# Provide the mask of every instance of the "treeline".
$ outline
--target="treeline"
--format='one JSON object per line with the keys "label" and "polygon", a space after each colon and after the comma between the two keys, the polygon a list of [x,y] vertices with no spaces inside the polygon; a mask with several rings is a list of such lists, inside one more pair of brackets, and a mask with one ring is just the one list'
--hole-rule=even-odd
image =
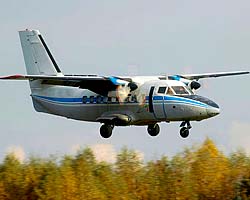
{"label": "treeline", "polygon": [[74,156],[65,156],[59,160],[55,158],[44,159],[35,157],[31,157],[26,162],[21,162],[12,154],[7,155],[0,166],[0,199],[13,200],[35,200],[39,199],[44,200],[90,200],[94,199],[99,200],[131,200],[135,199],[146,200],[174,199],[185,200],[192,199],[196,200],[215,199],[221,200],[230,199],[250,199],[250,159],[244,152],[238,151],[228,156],[223,155],[210,139],[206,139],[200,146],[187,149],[180,153],[170,159],[164,156],[160,159],[147,162],[142,162],[135,151],[125,148],[120,151],[114,164],[96,161],[91,149],[87,148],[79,152]]}

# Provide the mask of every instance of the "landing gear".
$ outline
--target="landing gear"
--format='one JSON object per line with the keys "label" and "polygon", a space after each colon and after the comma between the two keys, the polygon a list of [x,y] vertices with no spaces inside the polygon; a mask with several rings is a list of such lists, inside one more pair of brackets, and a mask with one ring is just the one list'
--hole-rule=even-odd
{"label": "landing gear", "polygon": [[181,123],[180,128],[181,126],[180,132],[180,136],[183,138],[187,138],[189,135],[189,129],[190,129],[193,127],[191,126],[189,121],[185,121]]}
{"label": "landing gear", "polygon": [[187,138],[189,135],[189,129],[185,128],[187,127],[182,127],[180,130],[180,134],[182,138]]}
{"label": "landing gear", "polygon": [[148,126],[147,130],[150,136],[157,136],[159,134],[160,130],[160,128],[158,124],[152,124],[148,125]]}
{"label": "landing gear", "polygon": [[109,124],[103,124],[100,129],[100,134],[103,138],[107,138],[111,137],[114,126]]}

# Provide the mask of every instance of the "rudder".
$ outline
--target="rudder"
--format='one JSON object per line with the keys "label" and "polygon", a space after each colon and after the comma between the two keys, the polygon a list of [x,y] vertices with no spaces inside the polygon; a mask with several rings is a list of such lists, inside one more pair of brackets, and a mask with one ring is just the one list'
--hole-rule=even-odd
{"label": "rudder", "polygon": [[27,29],[23,31],[19,31],[19,34],[25,63],[26,67],[27,74],[30,75],[56,75],[61,74],[61,71],[52,55],[47,46],[42,36],[38,30],[29,30]]}

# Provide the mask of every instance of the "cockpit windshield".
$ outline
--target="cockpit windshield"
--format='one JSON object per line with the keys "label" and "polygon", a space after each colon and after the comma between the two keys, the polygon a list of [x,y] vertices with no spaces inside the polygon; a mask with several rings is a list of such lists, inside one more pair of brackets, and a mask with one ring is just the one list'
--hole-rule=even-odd
{"label": "cockpit windshield", "polygon": [[184,87],[189,91],[190,94],[194,94],[194,93],[191,88],[187,86],[188,87]]}
{"label": "cockpit windshield", "polygon": [[188,95],[189,93],[185,87],[181,86],[172,86],[172,88],[177,95]]}

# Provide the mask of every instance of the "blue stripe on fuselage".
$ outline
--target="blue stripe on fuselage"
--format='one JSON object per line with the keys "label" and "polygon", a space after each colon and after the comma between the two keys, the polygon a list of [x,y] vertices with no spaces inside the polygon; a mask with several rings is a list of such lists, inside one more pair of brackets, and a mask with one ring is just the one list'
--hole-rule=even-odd
{"label": "blue stripe on fuselage", "polygon": [[175,102],[175,101],[179,103],[187,103],[196,105],[204,107],[208,107],[208,105],[199,101],[197,101],[185,98],[185,97],[169,96],[164,96],[164,100],[168,101],[166,102],[171,101]]}
{"label": "blue stripe on fuselage", "polygon": [[61,103],[82,103],[82,98],[66,98],[50,97],[36,95],[32,95],[32,96],[47,100]]}
{"label": "blue stripe on fuselage", "polygon": [[[175,103],[183,103],[199,106],[204,107],[208,107],[208,105],[199,101],[197,101],[185,98],[186,97],[170,96],[153,96],[153,99],[154,101],[163,100],[164,97],[165,102],[168,103],[172,102]],[[148,97],[145,99],[148,100]]]}
{"label": "blue stripe on fuselage", "polygon": [[[204,103],[197,101],[185,98],[186,97],[168,96],[153,96],[153,100],[155,101],[159,101],[164,99],[165,101],[165,103],[176,103],[180,104],[182,103],[194,105],[204,107],[208,107],[208,105]],[[78,103],[83,104],[82,98],[67,98],[51,97],[35,95],[31,95],[42,99],[59,103]],[[90,104],[90,98],[87,98],[87,102],[86,103]],[[94,98],[93,104],[96,104],[96,98]],[[148,98],[150,97],[146,96],[146,100],[150,99]],[[116,103],[116,102],[109,102],[112,103]],[[131,103],[136,103],[134,102],[128,102]],[[100,102],[103,103],[105,102]],[[125,103],[127,103],[126,101]]]}
{"label": "blue stripe on fuselage", "polygon": [[153,100],[163,100],[163,97],[165,96],[153,96]]}

